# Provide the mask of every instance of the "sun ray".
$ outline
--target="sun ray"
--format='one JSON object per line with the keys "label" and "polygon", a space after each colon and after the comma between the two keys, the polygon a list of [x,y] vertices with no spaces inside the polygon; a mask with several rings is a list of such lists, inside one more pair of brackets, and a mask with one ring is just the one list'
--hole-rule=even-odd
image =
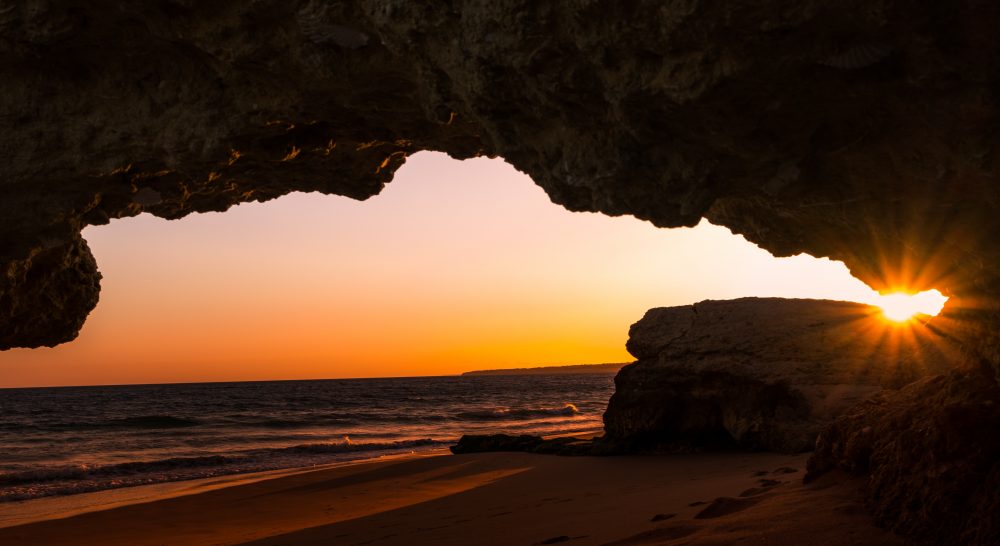
{"label": "sun ray", "polygon": [[877,296],[871,303],[881,308],[884,316],[891,321],[903,323],[911,320],[919,315],[936,316],[942,309],[948,298],[935,289],[914,294],[899,292]]}

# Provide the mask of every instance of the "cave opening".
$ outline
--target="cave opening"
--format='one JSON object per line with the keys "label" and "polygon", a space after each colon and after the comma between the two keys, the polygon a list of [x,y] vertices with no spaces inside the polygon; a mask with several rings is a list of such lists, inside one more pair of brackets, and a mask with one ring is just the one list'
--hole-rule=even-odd
{"label": "cave opening", "polygon": [[878,305],[887,299],[850,275],[843,263],[802,255],[779,259],[721,227],[704,222],[695,228],[661,229],[633,218],[570,212],[554,204],[530,178],[499,159],[456,160],[439,153],[421,152],[411,157],[381,194],[363,202],[335,196],[296,193],[268,203],[242,204],[225,213],[198,214],[170,222],[145,214],[85,230],[104,276],[102,298],[76,341],[51,349],[17,349],[0,354],[0,384],[7,386],[132,383],[453,374],[477,367],[536,366],[629,361],[624,345],[628,327],[650,307],[750,296],[847,300]]}

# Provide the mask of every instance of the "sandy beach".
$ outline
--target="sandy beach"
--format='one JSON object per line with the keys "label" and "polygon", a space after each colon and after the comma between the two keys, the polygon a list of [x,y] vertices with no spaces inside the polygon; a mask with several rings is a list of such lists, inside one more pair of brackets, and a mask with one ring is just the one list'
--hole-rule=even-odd
{"label": "sandy beach", "polygon": [[[358,463],[309,471],[292,471],[105,492],[0,505],[6,527],[0,529],[0,544],[49,545],[271,545],[556,544],[731,544],[743,541],[755,544],[898,544],[896,538],[873,526],[858,500],[857,483],[832,475],[808,487],[800,484],[807,455],[738,454],[608,457],[563,457],[514,453],[455,455],[440,453]],[[31,514],[43,520],[24,523]]]}

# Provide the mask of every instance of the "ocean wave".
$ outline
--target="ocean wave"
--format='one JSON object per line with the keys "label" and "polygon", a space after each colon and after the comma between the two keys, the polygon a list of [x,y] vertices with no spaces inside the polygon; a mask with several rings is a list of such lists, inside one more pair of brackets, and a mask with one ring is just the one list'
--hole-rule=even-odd
{"label": "ocean wave", "polygon": [[513,409],[504,407],[496,408],[492,410],[464,412],[458,413],[456,417],[460,419],[475,420],[518,419],[524,419],[548,417],[569,416],[574,416],[580,414],[579,409],[573,404],[568,403],[561,407],[539,408],[517,408]]}
{"label": "ocean wave", "polygon": [[[31,470],[0,473],[0,486],[11,486],[40,483],[106,479],[140,475],[154,476],[175,471],[205,468],[246,465],[248,463],[265,463],[276,456],[285,455],[317,455],[383,451],[387,452],[439,445],[449,443],[429,438],[389,442],[354,443],[347,436],[342,442],[303,444],[278,448],[270,448],[229,455],[212,455],[189,457],[177,457],[155,460],[137,461],[104,465],[78,465],[42,468]],[[162,478],[153,481],[168,481]]]}
{"label": "ocean wave", "polygon": [[8,424],[5,428],[12,430],[52,430],[63,431],[109,429],[163,429],[192,427],[204,424],[195,419],[166,415],[145,415],[140,416],[117,418],[99,421],[46,422],[14,423]]}
{"label": "ocean wave", "polygon": [[148,415],[146,416],[130,417],[108,421],[104,426],[112,427],[133,428],[176,428],[196,426],[203,424],[199,421],[194,419],[178,417],[169,415]]}
{"label": "ocean wave", "polygon": [[409,415],[392,412],[385,412],[373,411],[371,412],[343,412],[327,415],[306,415],[294,417],[275,417],[244,415],[233,415],[221,417],[215,424],[230,426],[255,427],[270,429],[294,429],[338,426],[342,427],[355,426],[368,423],[387,422],[412,422],[416,423],[430,421],[447,420],[445,416],[418,414],[420,415]]}
{"label": "ocean wave", "polygon": [[[286,468],[303,467],[378,457],[394,453],[435,449],[467,433],[551,434],[586,426],[601,428],[601,412],[614,386],[608,377],[571,376],[544,378],[429,378],[109,387],[103,388],[17,389],[3,392],[4,418],[0,420],[0,503],[12,500]],[[341,435],[350,435],[352,442],[340,441]]]}
{"label": "ocean wave", "polygon": [[429,438],[421,439],[385,442],[355,443],[345,436],[345,441],[332,443],[317,443],[305,444],[281,448],[272,448],[265,451],[272,453],[318,454],[333,453],[348,453],[366,451],[383,451],[398,450],[417,447],[425,447],[450,443]]}
{"label": "ocean wave", "polygon": [[146,473],[162,472],[182,468],[192,468],[217,466],[246,459],[243,457],[230,457],[217,455],[193,457],[179,457],[148,461],[140,461],[103,465],[78,465],[42,468],[33,470],[5,473],[0,473],[0,485],[17,485],[58,481],[68,481],[132,475]]}
{"label": "ocean wave", "polygon": [[229,420],[223,422],[227,425],[234,425],[246,427],[259,427],[269,429],[294,429],[314,427],[324,423],[320,421],[308,419],[300,419],[261,418],[257,419]]}

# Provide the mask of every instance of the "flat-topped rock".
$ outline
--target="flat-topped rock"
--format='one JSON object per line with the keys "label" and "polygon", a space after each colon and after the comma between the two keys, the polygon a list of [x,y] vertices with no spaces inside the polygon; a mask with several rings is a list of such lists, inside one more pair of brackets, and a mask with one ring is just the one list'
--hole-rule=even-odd
{"label": "flat-topped rock", "polygon": [[677,450],[735,448],[795,452],[812,450],[820,429],[849,408],[886,388],[895,389],[921,378],[950,371],[955,350],[926,322],[930,317],[900,324],[887,321],[877,307],[842,301],[766,298],[746,298],[726,301],[705,301],[692,305],[652,309],[631,328],[627,348],[639,361],[622,369],[616,378],[616,391],[605,414],[606,442],[622,450]]}

